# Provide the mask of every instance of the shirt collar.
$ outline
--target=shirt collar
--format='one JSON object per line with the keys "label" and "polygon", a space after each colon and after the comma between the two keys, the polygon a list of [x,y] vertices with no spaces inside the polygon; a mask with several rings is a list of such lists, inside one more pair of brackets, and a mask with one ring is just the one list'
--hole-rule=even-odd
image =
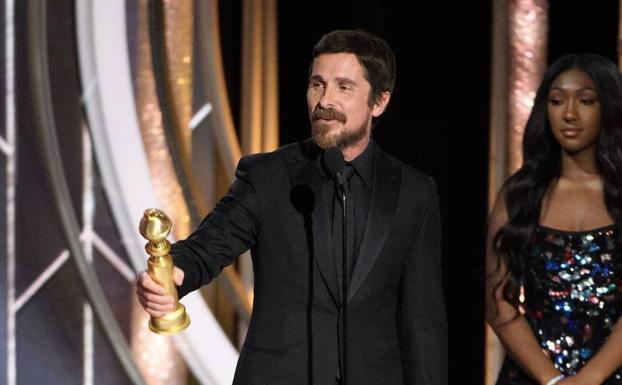
{"label": "shirt collar", "polygon": [[375,145],[373,140],[371,140],[365,150],[354,159],[350,163],[358,174],[363,182],[367,187],[371,186],[373,175],[373,167],[374,149]]}

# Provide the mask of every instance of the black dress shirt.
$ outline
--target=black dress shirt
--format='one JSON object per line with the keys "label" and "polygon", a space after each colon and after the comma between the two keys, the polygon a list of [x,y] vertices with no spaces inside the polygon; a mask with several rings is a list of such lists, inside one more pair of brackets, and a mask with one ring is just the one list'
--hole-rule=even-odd
{"label": "black dress shirt", "polygon": [[[373,179],[373,166],[374,144],[372,140],[364,151],[351,162],[346,163],[344,174],[346,182],[346,203],[347,238],[348,279],[351,275],[357,258],[367,222]],[[328,200],[334,203],[330,205],[331,229],[333,236],[333,247],[335,263],[338,273],[338,279],[342,280],[342,262],[343,254],[342,249],[343,245],[342,226],[342,200],[333,183],[328,191],[332,195],[332,199]]]}
{"label": "black dress shirt", "polygon": [[367,222],[373,180],[374,142],[371,140],[366,149],[357,157],[349,163],[355,169],[349,183],[354,202],[354,211],[356,223],[356,243],[355,256],[358,255],[359,248],[362,240]]}

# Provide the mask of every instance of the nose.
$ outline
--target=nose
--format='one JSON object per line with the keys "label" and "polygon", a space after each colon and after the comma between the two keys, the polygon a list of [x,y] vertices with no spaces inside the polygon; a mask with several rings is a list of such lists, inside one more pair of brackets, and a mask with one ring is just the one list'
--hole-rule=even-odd
{"label": "nose", "polygon": [[326,86],[323,91],[318,103],[322,108],[327,109],[325,108],[330,108],[335,106],[335,94],[333,88],[334,87]]}
{"label": "nose", "polygon": [[575,120],[577,119],[576,102],[577,101],[570,100],[566,103],[563,116],[564,121],[570,122]]}

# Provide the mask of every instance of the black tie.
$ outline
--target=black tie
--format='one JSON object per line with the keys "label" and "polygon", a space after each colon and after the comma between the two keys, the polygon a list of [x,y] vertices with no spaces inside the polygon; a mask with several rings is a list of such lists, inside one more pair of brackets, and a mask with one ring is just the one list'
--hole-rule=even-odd
{"label": "black tie", "polygon": [[[355,171],[354,167],[350,164],[346,164],[344,171],[345,186],[346,194],[346,228],[347,246],[346,250],[347,264],[347,276],[348,282],[351,276],[355,260],[356,230],[356,222],[354,212],[354,197],[350,189],[350,181]],[[333,237],[335,256],[335,261],[337,269],[339,282],[343,279],[342,269],[343,247],[343,241],[342,220],[343,214],[342,199],[340,194],[335,194],[335,201],[333,213]]]}
{"label": "black tie", "polygon": [[[356,229],[354,211],[354,198],[350,186],[350,182],[355,170],[351,164],[346,164],[344,171],[344,180],[346,195],[346,228],[347,234],[346,259],[347,263],[346,286],[349,282],[354,264],[356,238],[355,240]],[[341,193],[334,194],[333,217],[333,230],[332,234],[333,238],[335,263],[340,290],[343,294],[343,257],[343,221],[343,209]],[[340,371],[336,377],[336,384],[342,384],[340,373],[343,369],[343,358],[340,353],[339,361]],[[340,323],[339,344],[344,346],[342,325]]]}

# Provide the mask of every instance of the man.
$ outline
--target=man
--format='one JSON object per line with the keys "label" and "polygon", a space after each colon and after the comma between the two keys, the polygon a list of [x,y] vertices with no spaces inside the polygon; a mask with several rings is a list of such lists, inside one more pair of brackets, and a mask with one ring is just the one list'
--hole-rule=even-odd
{"label": "man", "polygon": [[[251,249],[255,279],[253,314],[236,370],[234,384],[245,385],[335,385],[346,379],[349,385],[442,385],[447,383],[446,323],[440,271],[440,230],[436,191],[433,181],[383,152],[371,139],[372,122],[382,114],[389,102],[395,79],[395,59],[386,42],[368,33],[360,31],[335,31],[325,35],[314,47],[307,94],[313,140],[285,146],[271,153],[242,157],[229,192],[188,239],[174,244],[171,251],[176,265],[180,296],[205,285],[245,250]],[[336,146],[345,158],[346,194],[346,273],[343,267],[343,213],[337,187],[323,164],[323,150]],[[172,310],[172,300],[143,272],[137,282],[137,293],[142,304],[152,316],[160,316]],[[342,316],[345,302],[347,310],[345,339]],[[341,289],[346,279],[346,297]]]}

